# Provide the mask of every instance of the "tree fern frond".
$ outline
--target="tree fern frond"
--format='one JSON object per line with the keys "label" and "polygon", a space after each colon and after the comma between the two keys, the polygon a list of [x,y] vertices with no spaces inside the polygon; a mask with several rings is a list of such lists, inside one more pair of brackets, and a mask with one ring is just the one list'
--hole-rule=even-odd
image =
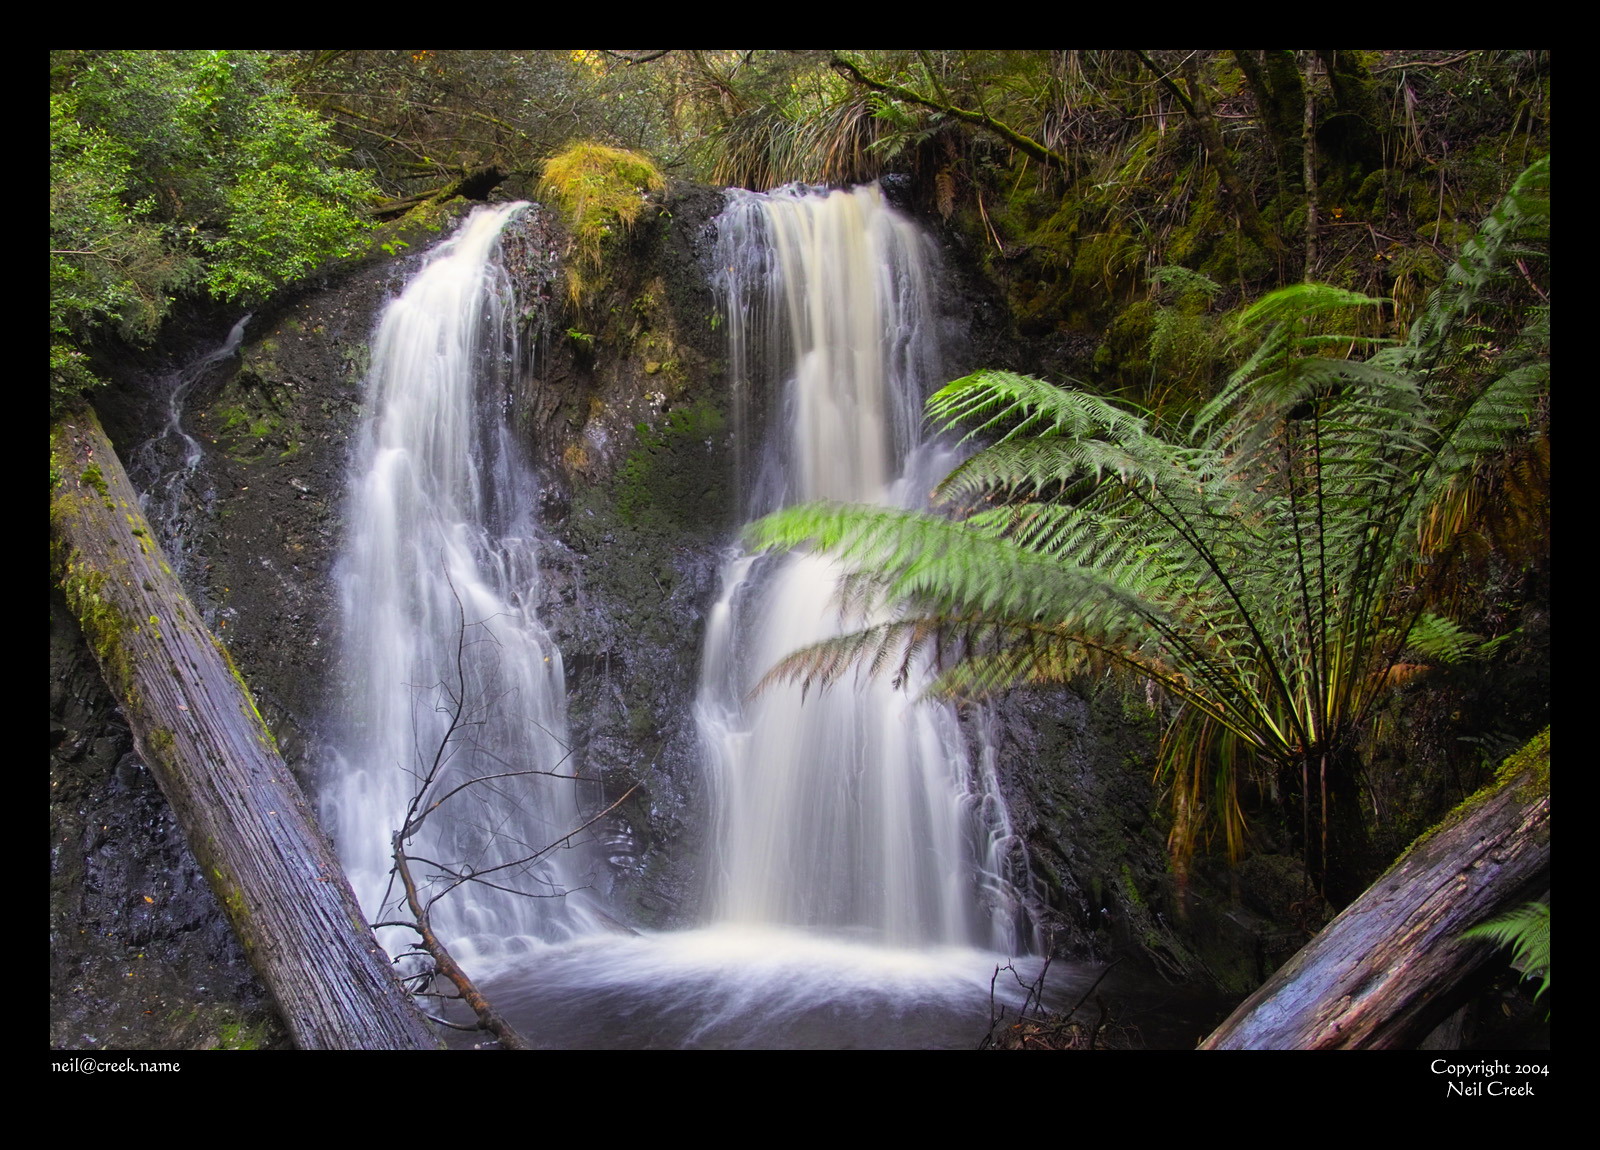
{"label": "tree fern frond", "polygon": [[1431,294],[1410,334],[1410,347],[1437,354],[1450,328],[1477,306],[1484,290],[1503,267],[1513,241],[1548,224],[1550,212],[1550,176],[1548,155],[1524,171],[1462,250],[1446,274],[1445,282]]}
{"label": "tree fern frond", "polygon": [[1550,908],[1548,904],[1534,902],[1465,931],[1461,937],[1487,939],[1499,945],[1510,945],[1513,949],[1512,963],[1521,970],[1525,978],[1542,978],[1541,985],[1535,995],[1536,1001],[1550,986]]}
{"label": "tree fern frond", "polygon": [[1413,624],[1405,639],[1405,645],[1421,657],[1449,664],[1472,658],[1483,643],[1482,637],[1466,630],[1456,622],[1425,612]]}
{"label": "tree fern frond", "polygon": [[1104,435],[1114,437],[1143,432],[1145,420],[1116,405],[1082,391],[1060,387],[1035,378],[1005,371],[983,370],[951,382],[928,399],[926,409],[928,416],[946,431],[981,418],[963,438],[964,442],[989,431],[999,431],[1003,440],[1027,434],[1053,434],[1069,438]]}
{"label": "tree fern frond", "polygon": [[828,689],[848,672],[867,664],[869,674],[879,674],[891,663],[901,668],[897,678],[901,677],[922,646],[937,634],[937,628],[926,620],[903,620],[871,626],[813,643],[789,653],[770,668],[749,692],[751,697],[761,694],[777,683],[798,683],[804,692],[814,687]]}
{"label": "tree fern frond", "polygon": [[1345,332],[1331,333],[1321,327],[1348,310],[1393,303],[1386,299],[1370,297],[1327,285],[1310,283],[1295,285],[1274,291],[1241,313],[1235,322],[1235,342],[1251,346],[1251,352],[1216,397],[1195,415],[1194,430],[1200,433],[1232,411],[1242,398],[1257,398],[1258,381],[1291,374],[1328,347],[1342,347],[1347,354],[1336,359],[1324,357],[1323,362],[1347,362],[1349,353],[1390,341]]}
{"label": "tree fern frond", "polygon": [[1291,325],[1302,325],[1297,335],[1312,336],[1318,334],[1303,325],[1313,317],[1340,313],[1353,309],[1394,303],[1388,297],[1372,297],[1323,283],[1300,283],[1273,291],[1239,314],[1235,327],[1246,339],[1259,340],[1275,331],[1289,331]]}
{"label": "tree fern frond", "polygon": [[775,512],[749,527],[746,538],[755,549],[807,546],[834,557],[847,568],[871,571],[881,579],[884,591],[891,597],[1025,619],[1067,617],[1084,626],[1120,633],[1159,609],[1139,600],[1137,591],[1118,585],[1096,570],[1064,565],[1012,542],[967,530],[960,524],[917,512],[826,504],[807,504]]}

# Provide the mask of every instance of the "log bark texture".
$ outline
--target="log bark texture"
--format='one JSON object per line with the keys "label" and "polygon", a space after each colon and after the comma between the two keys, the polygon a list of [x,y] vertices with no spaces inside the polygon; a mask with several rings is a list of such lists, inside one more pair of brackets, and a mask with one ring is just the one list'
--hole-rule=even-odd
{"label": "log bark texture", "polygon": [[117,455],[92,412],[62,417],[51,431],[51,569],[130,725],[138,752],[158,781],[222,907],[299,1047],[309,1049],[437,1048],[440,1043],[395,977],[326,839],[227,652],[204,626],[161,553]]}
{"label": "log bark texture", "polygon": [[1473,797],[1403,855],[1397,863],[1243,1003],[1200,1047],[1204,1049],[1412,1049],[1459,1004],[1452,993],[1500,950],[1493,944],[1460,937],[1465,930],[1550,891],[1549,730],[1507,761],[1496,784]]}

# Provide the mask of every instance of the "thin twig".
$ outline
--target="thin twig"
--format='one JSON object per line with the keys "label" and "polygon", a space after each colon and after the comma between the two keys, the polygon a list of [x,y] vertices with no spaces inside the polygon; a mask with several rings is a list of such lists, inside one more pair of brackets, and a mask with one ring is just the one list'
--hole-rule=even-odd
{"label": "thin twig", "polygon": [[1449,66],[1460,62],[1478,54],[1480,50],[1470,50],[1453,57],[1438,61],[1418,60],[1408,61],[1374,67],[1368,70],[1373,73],[1410,68],[1433,68]]}

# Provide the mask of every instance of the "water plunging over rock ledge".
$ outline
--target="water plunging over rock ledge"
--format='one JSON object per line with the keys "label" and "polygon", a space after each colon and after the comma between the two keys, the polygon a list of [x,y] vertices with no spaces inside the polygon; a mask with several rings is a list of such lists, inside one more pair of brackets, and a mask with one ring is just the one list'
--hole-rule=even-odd
{"label": "water plunging over rock ledge", "polygon": [[430,820],[407,848],[415,858],[430,860],[435,885],[458,875],[460,888],[435,904],[433,923],[462,960],[594,928],[582,909],[592,852],[581,841],[528,862],[582,824],[582,795],[571,780],[561,655],[538,619],[538,484],[503,414],[523,361],[518,344],[512,284],[498,257],[500,232],[527,204],[475,210],[452,239],[435,250],[377,326],[351,480],[344,549],[336,573],[341,602],[341,714],[322,809],[353,885],[374,922],[396,916],[391,838],[421,810]]}
{"label": "water plunging over rock ledge", "polygon": [[[755,688],[767,671],[786,654],[840,632],[835,568],[821,558],[797,554],[760,562],[736,555],[725,568],[723,592],[708,626],[698,709],[717,818],[714,915],[721,923],[861,931],[876,941],[899,946],[983,944],[1006,950],[1031,945],[1014,885],[1027,877],[1000,873],[1012,835],[1003,800],[982,772],[952,707],[918,699],[928,675],[901,685],[867,675],[809,697],[795,684]],[[770,427],[748,428],[741,455],[753,459],[750,505],[757,512],[808,499],[911,506],[956,460],[947,446],[921,442],[920,400],[941,374],[930,244],[872,185],[852,192],[733,194],[719,225],[718,263],[728,325],[736,394],[764,396]]]}

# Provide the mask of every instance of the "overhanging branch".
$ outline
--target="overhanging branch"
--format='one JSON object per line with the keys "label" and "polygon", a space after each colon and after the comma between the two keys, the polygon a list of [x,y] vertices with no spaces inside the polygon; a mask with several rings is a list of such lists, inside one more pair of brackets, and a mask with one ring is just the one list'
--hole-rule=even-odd
{"label": "overhanging branch", "polygon": [[862,72],[858,66],[843,57],[835,55],[830,60],[831,66],[859,85],[929,109],[984,129],[1030,157],[1060,171],[1068,171],[1067,158],[984,113],[971,111],[924,97],[908,88],[871,78]]}

